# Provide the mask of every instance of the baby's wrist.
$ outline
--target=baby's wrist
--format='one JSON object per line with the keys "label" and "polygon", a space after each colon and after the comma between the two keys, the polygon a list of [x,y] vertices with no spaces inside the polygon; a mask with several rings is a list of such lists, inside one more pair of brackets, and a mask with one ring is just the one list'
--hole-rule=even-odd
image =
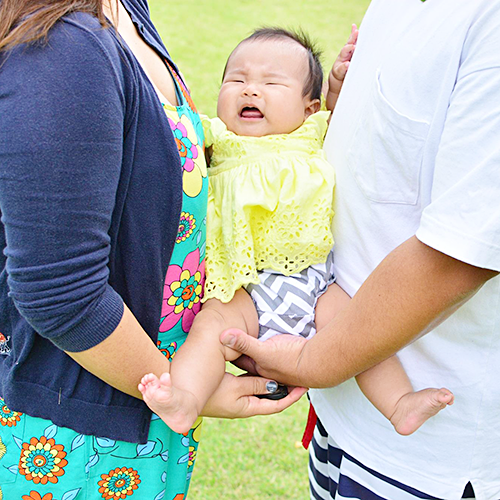
{"label": "baby's wrist", "polygon": [[328,92],[331,93],[335,94],[339,94],[343,83],[343,79],[337,77],[334,72],[333,67],[329,74],[328,85]]}

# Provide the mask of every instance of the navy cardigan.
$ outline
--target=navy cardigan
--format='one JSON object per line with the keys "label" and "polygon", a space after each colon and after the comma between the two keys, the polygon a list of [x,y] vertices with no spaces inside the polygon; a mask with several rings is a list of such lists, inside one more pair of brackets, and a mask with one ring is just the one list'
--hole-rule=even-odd
{"label": "navy cardigan", "polygon": [[[134,442],[146,442],[151,413],[143,402],[114,389],[79,366],[63,350],[78,352],[95,346],[111,334],[121,320],[124,302],[156,343],[164,279],[177,233],[182,198],[181,169],[177,149],[165,114],[153,88],[135,58],[113,29],[103,29],[92,15],[75,13],[60,20],[50,32],[48,45],[20,46],[0,58],[0,244],[3,250],[0,260],[0,331],[9,342],[2,341],[0,353],[0,394],[11,409],[48,420],[81,433]],[[142,37],[165,58],[169,56],[151,22],[146,0],[123,1]]]}

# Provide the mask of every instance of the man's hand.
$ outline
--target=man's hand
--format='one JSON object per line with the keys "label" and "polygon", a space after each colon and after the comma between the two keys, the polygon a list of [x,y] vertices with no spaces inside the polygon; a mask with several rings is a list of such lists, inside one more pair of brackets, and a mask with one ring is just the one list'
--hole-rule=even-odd
{"label": "man's hand", "polygon": [[498,275],[496,271],[479,268],[457,260],[426,245],[413,236],[390,253],[370,275],[349,303],[326,325],[309,340],[281,334],[264,342],[259,341],[233,329],[222,332],[220,341],[254,359],[258,373],[286,384],[320,388],[333,387],[379,363],[440,324],[476,293],[486,281]]}
{"label": "man's hand", "polygon": [[228,418],[232,419],[237,418],[245,418],[257,415],[268,415],[281,412],[299,400],[308,389],[301,387],[294,387],[285,398],[278,400],[260,399],[255,396],[257,394],[270,394],[265,385],[272,380],[259,377],[242,375],[236,376],[225,372],[224,378],[218,388],[209,400],[202,411],[202,415],[207,417]]}
{"label": "man's hand", "polygon": [[[256,372],[263,376],[271,378],[287,385],[298,386],[302,385],[300,381],[300,375],[297,369],[306,339],[290,335],[277,335],[263,342],[256,339],[237,329],[228,329],[221,334],[220,339],[222,344],[238,351],[255,361],[253,362],[253,366]],[[249,370],[253,371],[251,365]]]}

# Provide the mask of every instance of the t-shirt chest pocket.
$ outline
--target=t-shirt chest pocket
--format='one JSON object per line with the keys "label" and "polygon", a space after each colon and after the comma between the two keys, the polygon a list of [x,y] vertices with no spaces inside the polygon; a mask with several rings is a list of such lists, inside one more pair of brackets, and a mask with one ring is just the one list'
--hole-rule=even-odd
{"label": "t-shirt chest pocket", "polygon": [[377,70],[375,80],[371,86],[370,95],[360,117],[347,152],[347,163],[360,189],[371,202],[413,205],[417,203],[420,189],[420,174],[425,143],[429,129],[429,122],[414,119],[398,111],[383,94],[380,83],[380,70]]}

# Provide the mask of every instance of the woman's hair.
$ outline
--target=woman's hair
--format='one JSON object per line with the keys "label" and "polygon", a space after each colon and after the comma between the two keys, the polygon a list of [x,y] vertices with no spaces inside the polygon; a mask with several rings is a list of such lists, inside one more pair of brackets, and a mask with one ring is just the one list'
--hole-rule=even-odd
{"label": "woman's hair", "polygon": [[297,43],[306,49],[308,55],[309,73],[309,78],[307,78],[303,91],[303,96],[308,96],[312,99],[321,99],[323,79],[323,70],[320,60],[322,53],[311,40],[308,35],[301,30],[296,31],[275,27],[264,27],[255,30],[250,36],[241,41],[239,45],[248,41],[257,40],[290,40]]}
{"label": "woman's hair", "polygon": [[0,51],[5,51],[19,44],[46,40],[49,31],[60,18],[72,12],[80,11],[89,13],[97,17],[103,27],[108,25],[102,9],[103,0],[1,0],[0,5]]}

